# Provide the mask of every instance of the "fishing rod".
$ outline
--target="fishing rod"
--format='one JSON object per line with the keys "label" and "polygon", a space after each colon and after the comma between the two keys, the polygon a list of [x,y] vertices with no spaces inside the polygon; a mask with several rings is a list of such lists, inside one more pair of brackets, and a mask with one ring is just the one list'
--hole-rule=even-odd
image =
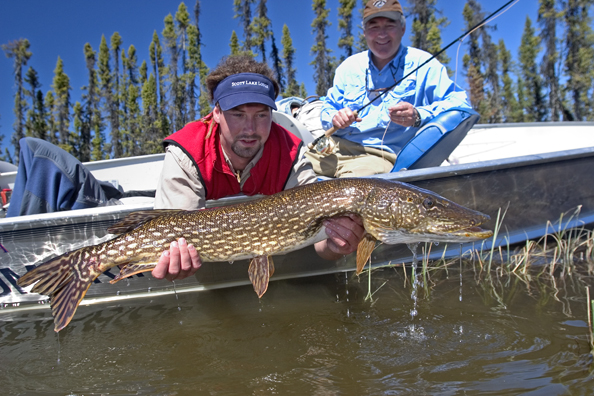
{"label": "fishing rod", "polygon": [[[359,112],[369,106],[378,99],[385,95],[408,77],[413,74],[432,60],[436,58],[458,41],[464,38],[479,28],[502,10],[518,0],[510,0],[494,12],[488,16],[444,47],[438,52],[425,61],[392,85],[388,87],[380,94],[361,107],[360,109],[354,111],[353,113],[356,117]],[[307,146],[311,149],[316,146],[321,139],[329,137],[339,129],[333,125],[330,129],[326,130],[324,134],[316,139]]]}

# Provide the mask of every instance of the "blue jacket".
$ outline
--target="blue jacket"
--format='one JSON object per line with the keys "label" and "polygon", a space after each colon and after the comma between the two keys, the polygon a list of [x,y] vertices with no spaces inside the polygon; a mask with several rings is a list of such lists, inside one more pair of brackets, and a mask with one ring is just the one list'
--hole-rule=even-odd
{"label": "blue jacket", "polygon": [[[426,65],[408,77],[387,94],[358,113],[363,121],[354,123],[350,127],[337,131],[335,135],[367,146],[382,147],[396,153],[415,135],[419,128],[401,126],[390,122],[388,108],[402,101],[407,101],[416,107],[421,117],[423,125],[443,111],[455,107],[471,109],[466,93],[449,78],[445,67],[434,58]],[[333,87],[329,89],[321,113],[322,124],[326,130],[332,127],[332,119],[338,110],[347,107],[353,110],[359,110],[378,94],[371,90],[389,87],[432,56],[428,53],[418,49],[401,45],[394,59],[380,71],[371,60],[370,51],[361,52],[348,58],[337,68]],[[385,130],[389,123],[389,129]]]}

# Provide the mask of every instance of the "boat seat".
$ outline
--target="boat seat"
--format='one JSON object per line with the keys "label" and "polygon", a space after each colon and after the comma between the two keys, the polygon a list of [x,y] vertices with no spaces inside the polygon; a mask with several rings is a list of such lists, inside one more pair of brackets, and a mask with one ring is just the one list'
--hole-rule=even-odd
{"label": "boat seat", "polygon": [[416,169],[440,166],[445,161],[464,138],[467,133],[478,120],[480,116],[474,110],[463,108],[453,108],[445,111],[434,118],[426,125],[419,130],[415,136],[403,147],[398,156],[392,172],[409,169]]}
{"label": "boat seat", "polygon": [[304,145],[307,145],[313,141],[314,139],[310,131],[309,131],[297,120],[293,117],[285,113],[277,111],[273,111],[272,120],[286,129],[299,138],[304,142]]}

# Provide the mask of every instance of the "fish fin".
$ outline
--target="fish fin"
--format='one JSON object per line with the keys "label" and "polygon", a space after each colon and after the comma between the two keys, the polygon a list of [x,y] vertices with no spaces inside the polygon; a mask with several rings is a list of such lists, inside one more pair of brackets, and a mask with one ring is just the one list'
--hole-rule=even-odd
{"label": "fish fin", "polygon": [[119,222],[109,227],[107,230],[110,234],[122,234],[131,231],[141,225],[157,217],[165,215],[178,213],[184,211],[177,209],[162,209],[158,210],[148,210],[132,212],[125,217]]}
{"label": "fish fin", "polygon": [[269,278],[272,277],[275,271],[275,267],[272,258],[272,256],[268,256],[269,260],[268,259],[269,269]]}
{"label": "fish fin", "polygon": [[371,255],[375,247],[377,239],[370,234],[366,234],[361,240],[358,245],[356,259],[356,267],[357,265],[356,274],[358,275],[360,274]]}
{"label": "fish fin", "polygon": [[99,266],[92,255],[88,255],[90,248],[82,248],[54,258],[44,263],[23,275],[17,282],[19,286],[25,287],[37,282],[31,290],[33,292],[50,296],[50,304],[54,318],[55,330],[57,332],[66,327],[71,320],[78,306],[92,283],[102,272],[98,268]]}
{"label": "fish fin", "polygon": [[257,256],[251,260],[248,271],[249,277],[250,280],[258,297],[261,298],[267,290],[269,279],[274,272],[274,265],[271,256]]}
{"label": "fish fin", "polygon": [[110,280],[110,284],[114,284],[119,281],[123,279],[134,275],[143,272],[152,271],[156,267],[156,263],[151,263],[149,264],[145,263],[140,264],[128,264],[121,266],[119,273],[114,279]]}

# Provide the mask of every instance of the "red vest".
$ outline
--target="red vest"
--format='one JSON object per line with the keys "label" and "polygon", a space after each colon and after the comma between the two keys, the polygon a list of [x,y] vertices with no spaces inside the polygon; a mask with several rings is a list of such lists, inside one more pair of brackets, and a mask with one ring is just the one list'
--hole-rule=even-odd
{"label": "red vest", "polygon": [[[180,130],[164,139],[163,145],[173,144],[179,147],[191,158],[199,173],[206,191],[206,200],[217,199],[242,192],[247,195],[253,195],[260,194],[271,195],[283,190],[298,156],[302,144],[301,140],[276,123],[272,123],[271,131],[268,139],[264,145],[262,156],[250,171],[250,176],[245,182],[242,190],[236,176],[225,160],[220,141],[219,125],[213,121],[212,113],[198,121],[189,123]],[[208,132],[211,122],[213,126],[210,135]]]}

